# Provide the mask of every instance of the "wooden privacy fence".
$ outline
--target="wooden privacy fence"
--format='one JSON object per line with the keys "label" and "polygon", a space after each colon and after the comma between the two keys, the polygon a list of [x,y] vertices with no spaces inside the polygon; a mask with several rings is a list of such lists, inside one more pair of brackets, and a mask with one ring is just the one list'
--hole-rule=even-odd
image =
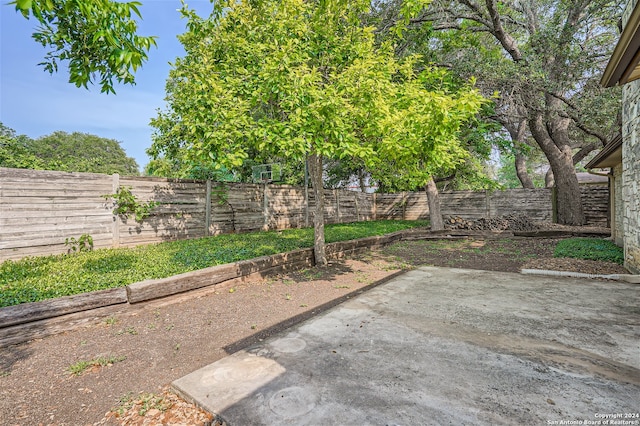
{"label": "wooden privacy fence", "polygon": [[588,225],[608,227],[610,226],[610,194],[608,185],[599,185],[590,184],[586,185],[581,185],[581,197],[586,221]]}
{"label": "wooden privacy fence", "polygon": [[[90,234],[96,248],[131,246],[187,238],[194,238],[223,233],[303,227],[312,224],[315,201],[311,190],[305,197],[305,188],[281,185],[247,184],[110,175],[0,168],[0,261],[34,255],[44,255],[66,252],[65,239]],[[371,194],[342,190],[325,189],[325,218],[327,223],[342,223],[380,219],[428,219],[429,212],[425,193]],[[500,191],[461,191],[440,193],[443,215],[455,215],[470,219],[516,213],[526,214],[534,220],[552,221],[551,191],[547,189],[523,190]],[[160,203],[142,223],[113,215],[113,200],[106,200],[103,195],[114,193],[119,187],[130,187],[133,194],[142,202],[153,200]],[[597,205],[597,197],[586,196]]]}
{"label": "wooden privacy fence", "polygon": [[[441,211],[444,216],[459,216],[468,220],[496,217],[514,213],[526,215],[534,221],[549,222],[554,221],[553,206],[553,189],[539,188],[537,189],[515,189],[499,191],[453,191],[440,193],[441,205]],[[374,211],[377,218],[413,220],[422,219],[429,219],[429,212],[427,198],[425,192],[405,192],[394,194],[375,194]],[[609,227],[609,190],[607,185],[590,185],[581,185],[581,196],[587,225]]]}
{"label": "wooden privacy fence", "polygon": [[[473,220],[483,217],[487,218],[500,216],[513,213],[525,214],[533,220],[542,221],[552,221],[551,189],[516,189],[503,191],[462,191],[440,192],[442,214],[446,216],[459,216],[469,220]],[[400,219],[413,220],[430,218],[427,199],[425,192],[406,192],[395,194],[376,194],[376,212],[378,218]]]}
{"label": "wooden privacy fence", "polygon": [[[224,233],[303,227],[312,222],[315,202],[311,192],[307,208],[304,188],[282,185],[247,184],[110,175],[0,168],[0,261],[34,255],[42,255],[66,252],[65,239],[90,234],[96,248],[132,246],[186,238],[194,238]],[[373,195],[343,190],[325,190],[325,218],[328,223],[350,222],[372,220],[374,215]],[[106,200],[104,195],[115,193],[118,187],[131,187],[131,191],[141,202],[154,201],[158,202],[151,215],[138,224],[133,217],[113,216],[114,200]]]}

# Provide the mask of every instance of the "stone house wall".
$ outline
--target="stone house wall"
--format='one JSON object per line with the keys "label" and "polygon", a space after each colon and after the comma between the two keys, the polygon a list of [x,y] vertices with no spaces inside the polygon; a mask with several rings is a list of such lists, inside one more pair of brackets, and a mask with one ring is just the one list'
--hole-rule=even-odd
{"label": "stone house wall", "polygon": [[634,273],[640,273],[640,79],[626,84],[623,88],[623,122],[622,131],[623,135],[622,170],[622,197],[624,201],[623,216],[625,263],[625,267]]}
{"label": "stone house wall", "polygon": [[[622,131],[623,139],[621,192],[622,204],[622,224],[624,235],[625,267],[634,273],[640,273],[640,79],[623,85],[623,116]],[[638,0],[629,0],[622,17],[623,26],[626,26]]]}

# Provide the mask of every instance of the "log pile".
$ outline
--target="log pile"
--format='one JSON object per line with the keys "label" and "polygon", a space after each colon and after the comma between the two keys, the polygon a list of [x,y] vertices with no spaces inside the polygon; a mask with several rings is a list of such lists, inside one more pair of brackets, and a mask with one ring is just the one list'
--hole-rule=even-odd
{"label": "log pile", "polygon": [[493,231],[502,231],[506,230],[517,231],[530,231],[537,230],[538,226],[530,219],[525,215],[510,214],[494,218],[482,218],[475,220],[467,220],[457,216],[452,216],[444,218],[445,228],[455,230]]}

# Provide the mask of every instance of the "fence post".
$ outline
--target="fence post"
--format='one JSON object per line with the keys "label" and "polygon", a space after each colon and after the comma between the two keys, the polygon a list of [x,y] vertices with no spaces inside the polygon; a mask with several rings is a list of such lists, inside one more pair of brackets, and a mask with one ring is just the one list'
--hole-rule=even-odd
{"label": "fence post", "polygon": [[377,193],[373,193],[373,220],[376,221],[377,219]]}
{"label": "fence post", "polygon": [[210,233],[211,217],[211,212],[212,184],[211,180],[207,180],[206,182],[205,211],[205,230],[204,235],[209,237]]}
{"label": "fence post", "polygon": [[356,215],[356,222],[359,222],[360,220],[359,210],[358,199],[358,193],[355,191],[353,191],[354,198],[354,202]]}
{"label": "fence post", "polygon": [[337,223],[341,223],[340,214],[340,207],[339,194],[338,189],[334,189],[333,191],[336,204],[336,213]]}
{"label": "fence post", "polygon": [[263,230],[266,230],[265,231],[269,230],[269,219],[268,202],[267,185],[266,181],[263,185],[263,219],[264,217]]}
{"label": "fence post", "polygon": [[[115,248],[119,247],[120,238],[119,237],[120,223],[120,219],[119,215],[113,215],[112,226],[112,247]],[[112,175],[112,193],[116,193],[119,188],[119,175],[120,174],[116,173]]]}
{"label": "fence post", "polygon": [[309,227],[309,192],[308,183],[307,185],[305,181],[304,192],[304,198],[305,198],[304,202],[305,204],[304,209],[304,213],[305,227]]}
{"label": "fence post", "polygon": [[401,201],[402,209],[402,220],[406,220],[406,205],[407,203],[406,192],[403,191],[402,194],[402,203]]}
{"label": "fence post", "polygon": [[488,190],[484,190],[485,194],[485,204],[486,216],[487,218],[491,218],[490,196],[490,194]]}

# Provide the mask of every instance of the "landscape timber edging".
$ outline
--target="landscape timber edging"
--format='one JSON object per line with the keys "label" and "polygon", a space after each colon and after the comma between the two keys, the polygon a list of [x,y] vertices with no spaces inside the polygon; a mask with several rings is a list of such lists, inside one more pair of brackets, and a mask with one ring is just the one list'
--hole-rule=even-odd
{"label": "landscape timber edging", "polygon": [[[162,279],[141,281],[124,287],[90,292],[76,295],[0,308],[0,345],[10,345],[70,330],[80,325],[94,322],[113,313],[120,306],[129,306],[218,284],[230,280],[256,274],[266,276],[315,265],[313,248],[306,248],[207,268]],[[489,236],[488,232],[432,231],[427,229],[415,228],[384,235],[326,244],[326,251],[328,259],[339,259],[355,253],[383,247],[392,243],[405,240],[456,239],[472,236]],[[625,281],[638,283],[638,275],[625,275]],[[491,233],[505,236],[510,232]],[[531,237],[542,236],[538,234]]]}
{"label": "landscape timber edging", "polygon": [[115,288],[113,289],[101,290],[47,300],[39,302],[25,303],[17,305],[0,308],[0,329],[8,327],[78,312],[96,309],[107,306],[127,303],[127,296],[125,288]]}
{"label": "landscape timber edging", "polygon": [[165,278],[144,280],[125,286],[128,302],[132,304],[168,296],[216,284],[239,277],[239,271],[236,263],[231,263],[210,267]]}
{"label": "landscape timber edging", "polygon": [[[22,304],[0,308],[0,330],[72,314],[89,311],[120,304],[135,304],[222,283],[226,281],[258,273],[264,276],[315,265],[313,248],[306,248],[211,267],[159,279],[149,279],[118,288],[90,292],[42,301]],[[413,231],[406,230],[384,235],[326,244],[326,251],[328,259],[338,259],[350,254],[382,247],[402,239]],[[3,335],[9,330],[0,333],[0,341]]]}

